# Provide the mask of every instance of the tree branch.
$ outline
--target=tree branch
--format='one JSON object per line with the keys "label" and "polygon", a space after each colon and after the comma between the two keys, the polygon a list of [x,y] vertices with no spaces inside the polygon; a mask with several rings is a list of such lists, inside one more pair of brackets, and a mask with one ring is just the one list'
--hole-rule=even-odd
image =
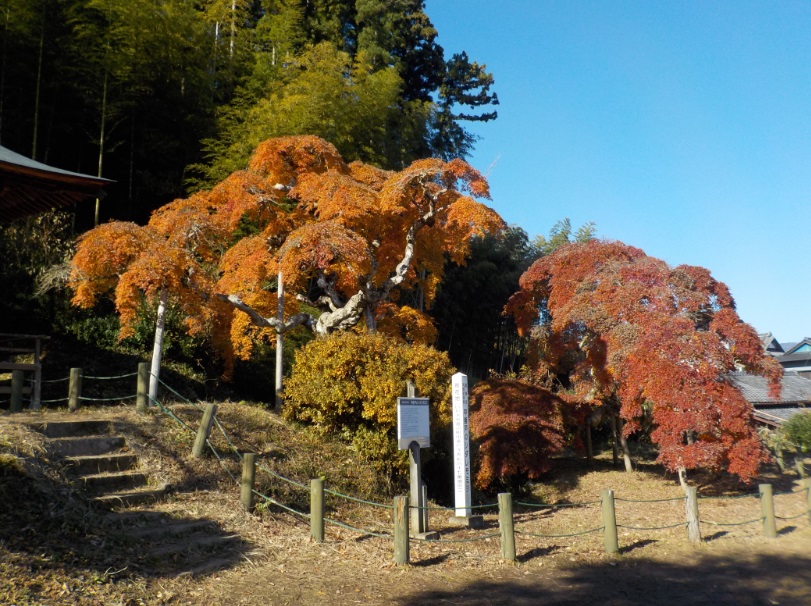
{"label": "tree branch", "polygon": [[333,311],[343,306],[343,303],[339,295],[335,289],[335,281],[334,277],[330,279],[325,274],[321,273],[317,279],[317,285],[324,291],[331,301],[331,308]]}
{"label": "tree branch", "polygon": [[283,334],[299,326],[304,326],[311,330],[315,330],[315,320],[310,314],[304,313],[295,314],[285,321],[280,321],[274,317],[265,317],[244,302],[236,295],[215,294],[219,299],[246,313],[255,325],[263,327],[269,327],[274,329],[278,334]]}

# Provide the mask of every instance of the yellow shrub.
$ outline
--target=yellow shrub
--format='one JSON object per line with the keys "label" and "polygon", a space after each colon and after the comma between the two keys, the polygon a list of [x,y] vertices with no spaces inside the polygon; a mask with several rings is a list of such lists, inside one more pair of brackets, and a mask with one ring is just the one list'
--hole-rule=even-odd
{"label": "yellow shrub", "polygon": [[297,350],[292,374],[285,387],[284,418],[316,425],[326,430],[342,434],[355,445],[356,449],[380,471],[389,470],[394,477],[407,468],[407,460],[396,448],[397,397],[404,395],[407,378],[414,382],[419,396],[429,398],[432,436],[437,436],[451,423],[451,376],[454,371],[446,354],[424,345],[408,345],[386,336],[348,332],[335,334],[309,343]]}
{"label": "yellow shrub", "polygon": [[424,345],[407,345],[382,335],[347,333],[338,333],[309,343],[297,350],[292,374],[285,387],[285,417],[317,425],[334,432],[365,426],[388,432],[396,429],[396,399],[404,393],[406,380],[410,379],[415,383],[418,395],[430,399],[432,429],[447,426],[451,419],[451,397],[450,378],[454,371],[446,354]]}

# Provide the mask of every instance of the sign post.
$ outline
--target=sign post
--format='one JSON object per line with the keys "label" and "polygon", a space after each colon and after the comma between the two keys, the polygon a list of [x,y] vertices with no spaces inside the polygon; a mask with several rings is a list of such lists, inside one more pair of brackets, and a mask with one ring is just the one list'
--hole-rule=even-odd
{"label": "sign post", "polygon": [[410,512],[410,532],[415,536],[422,536],[426,538],[437,538],[425,536],[428,532],[425,510],[427,505],[422,488],[420,448],[430,447],[430,416],[429,399],[413,397],[413,385],[409,384],[409,397],[398,398],[397,413],[397,426],[398,448],[402,450],[409,449],[410,473],[410,496],[409,500]]}
{"label": "sign post", "polygon": [[462,373],[457,373],[452,376],[452,393],[454,460],[455,515],[449,519],[451,523],[473,527],[480,527],[483,523],[482,515],[473,516],[471,506],[470,456],[469,425],[469,400],[467,376]]}

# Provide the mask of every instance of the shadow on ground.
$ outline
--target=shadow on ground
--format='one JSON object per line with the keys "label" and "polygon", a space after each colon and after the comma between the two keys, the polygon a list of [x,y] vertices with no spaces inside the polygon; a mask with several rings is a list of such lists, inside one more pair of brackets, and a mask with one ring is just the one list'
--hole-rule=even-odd
{"label": "shadow on ground", "polygon": [[0,551],[33,572],[54,569],[82,569],[99,579],[113,575],[128,576],[134,573],[149,577],[172,577],[182,574],[203,574],[240,563],[255,547],[237,535],[229,534],[213,521],[205,518],[177,517],[156,511],[104,511],[90,505],[81,494],[59,478],[42,475],[32,477],[12,466],[0,465]]}
{"label": "shadow on ground", "polygon": [[438,604],[464,604],[468,606],[491,606],[495,605],[532,606],[539,604],[584,604],[617,605],[640,604],[708,604],[745,606],[774,604],[787,605],[806,605],[811,603],[811,558],[782,556],[724,557],[696,556],[695,564],[687,565],[643,559],[629,559],[572,567],[551,573],[528,568],[523,575],[517,571],[512,581],[477,581],[460,588],[422,591],[397,599],[393,603],[399,606],[434,606]]}

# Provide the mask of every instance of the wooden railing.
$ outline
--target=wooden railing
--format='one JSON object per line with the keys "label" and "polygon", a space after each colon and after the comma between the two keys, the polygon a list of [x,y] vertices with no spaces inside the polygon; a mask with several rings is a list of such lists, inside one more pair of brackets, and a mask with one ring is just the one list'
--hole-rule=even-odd
{"label": "wooden railing", "polygon": [[[0,385],[0,394],[11,394],[11,409],[21,406],[22,395],[30,395],[30,409],[39,409],[41,405],[41,386],[42,382],[41,361],[42,344],[49,336],[6,333],[0,333],[0,374],[11,372],[11,385]],[[30,384],[26,384],[26,373],[31,373]]]}

